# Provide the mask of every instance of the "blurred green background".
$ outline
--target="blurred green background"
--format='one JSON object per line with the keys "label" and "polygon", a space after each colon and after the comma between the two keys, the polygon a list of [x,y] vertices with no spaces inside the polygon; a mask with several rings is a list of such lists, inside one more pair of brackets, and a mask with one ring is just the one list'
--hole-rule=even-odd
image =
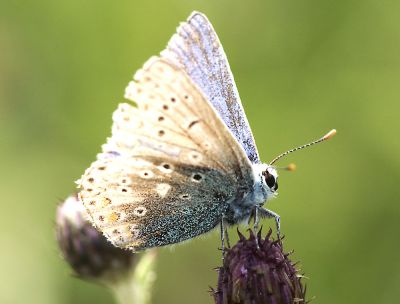
{"label": "blurred green background", "polygon": [[[5,304],[112,303],[111,295],[100,287],[72,278],[69,267],[60,257],[54,238],[54,214],[57,203],[75,190],[74,182],[91,162],[110,133],[111,114],[123,97],[124,88],[136,70],[151,56],[163,49],[179,22],[185,20],[192,10],[204,11],[216,28],[227,54],[263,160],[268,161],[282,151],[315,138],[332,128],[337,128],[338,134],[332,141],[287,157],[281,164],[295,162],[299,167],[295,173],[281,172],[279,197],[268,206],[281,215],[286,250],[295,249],[294,260],[301,260],[301,267],[308,277],[308,295],[316,297],[315,303],[397,303],[400,297],[399,219],[400,89],[400,3],[396,1],[349,0],[331,1],[310,0],[206,1],[103,1],[0,0],[0,115],[1,199],[0,302]],[[215,285],[217,275],[213,268],[220,265],[219,238],[217,231],[206,236],[161,252],[158,263],[158,275],[154,292],[154,303],[212,303],[208,288]],[[264,226],[273,225],[273,221],[265,221]]]}

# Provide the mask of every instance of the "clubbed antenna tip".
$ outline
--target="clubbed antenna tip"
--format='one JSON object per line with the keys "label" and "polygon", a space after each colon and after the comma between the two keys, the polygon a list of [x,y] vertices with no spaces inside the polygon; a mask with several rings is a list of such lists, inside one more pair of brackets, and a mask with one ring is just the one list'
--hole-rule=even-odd
{"label": "clubbed antenna tip", "polygon": [[285,169],[285,170],[290,171],[295,171],[297,168],[296,164],[292,163],[290,163]]}
{"label": "clubbed antenna tip", "polygon": [[335,135],[336,135],[337,132],[336,129],[332,129],[332,130],[327,133],[327,134],[323,136],[323,140],[326,140],[331,138]]}

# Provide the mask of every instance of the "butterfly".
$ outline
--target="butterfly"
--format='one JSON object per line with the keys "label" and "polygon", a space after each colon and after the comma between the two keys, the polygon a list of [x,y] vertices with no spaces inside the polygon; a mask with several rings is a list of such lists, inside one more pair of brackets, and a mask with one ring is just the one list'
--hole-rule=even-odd
{"label": "butterfly", "polygon": [[224,51],[216,33],[205,15],[194,11],[186,21],[182,23],[159,56],[151,57],[136,74],[126,89],[125,97],[135,103],[121,103],[113,114],[112,135],[102,147],[102,151],[77,183],[80,189],[79,198],[85,207],[92,222],[115,246],[135,251],[177,243],[205,233],[218,226],[233,225],[249,219],[253,213],[275,219],[278,232],[280,228],[280,217],[275,213],[263,207],[265,202],[276,195],[278,187],[278,175],[273,163],[267,164],[262,163]]}

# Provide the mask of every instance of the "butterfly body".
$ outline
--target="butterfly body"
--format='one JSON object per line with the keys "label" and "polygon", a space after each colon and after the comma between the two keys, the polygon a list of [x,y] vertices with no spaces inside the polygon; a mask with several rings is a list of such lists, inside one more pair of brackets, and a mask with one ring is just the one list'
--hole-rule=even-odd
{"label": "butterfly body", "polygon": [[242,222],[247,222],[255,207],[262,207],[267,201],[275,196],[276,192],[272,191],[270,187],[265,183],[264,172],[270,172],[277,180],[277,173],[275,169],[265,164],[253,164],[253,173],[254,181],[252,189],[241,189],[233,200],[229,201],[227,210],[224,216],[224,220],[231,225],[238,224]]}
{"label": "butterfly body", "polygon": [[[125,97],[135,102],[136,106],[123,102],[113,114],[112,135],[102,147],[102,151],[77,183],[81,189],[79,196],[92,222],[114,245],[136,251],[180,242],[210,231],[220,223],[236,224],[247,219],[253,210],[261,208],[265,201],[274,196],[277,186],[277,173],[273,167],[261,164],[255,143],[235,86],[225,54],[213,28],[205,16],[195,11],[178,29],[161,55],[150,58],[136,74],[126,89]],[[278,217],[270,211],[267,216]]]}

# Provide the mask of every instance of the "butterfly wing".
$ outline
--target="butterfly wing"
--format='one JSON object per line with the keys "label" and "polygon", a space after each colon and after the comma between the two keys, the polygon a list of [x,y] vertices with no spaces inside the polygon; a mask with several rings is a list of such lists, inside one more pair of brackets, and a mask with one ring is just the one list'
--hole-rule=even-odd
{"label": "butterfly wing", "polygon": [[177,65],[181,66],[188,74],[193,81],[197,84],[204,94],[213,105],[225,123],[245,150],[248,157],[252,163],[260,163],[259,157],[255,142],[248,121],[244,112],[229,64],[222,46],[216,33],[206,16],[198,12],[193,12],[186,22],[182,23],[177,30],[177,32],[170,40],[166,49],[160,54]]}
{"label": "butterfly wing", "polygon": [[250,163],[245,153],[207,99],[184,71],[164,59],[153,57],[136,74],[126,90],[126,98],[136,101],[137,107],[127,104],[120,104],[113,116],[112,136],[107,141],[97,159],[86,171],[78,182],[81,188],[80,197],[94,224],[116,246],[136,250],[175,243],[194,237],[210,230],[218,224],[230,201],[236,197],[240,191],[250,190],[253,185],[253,175]]}

